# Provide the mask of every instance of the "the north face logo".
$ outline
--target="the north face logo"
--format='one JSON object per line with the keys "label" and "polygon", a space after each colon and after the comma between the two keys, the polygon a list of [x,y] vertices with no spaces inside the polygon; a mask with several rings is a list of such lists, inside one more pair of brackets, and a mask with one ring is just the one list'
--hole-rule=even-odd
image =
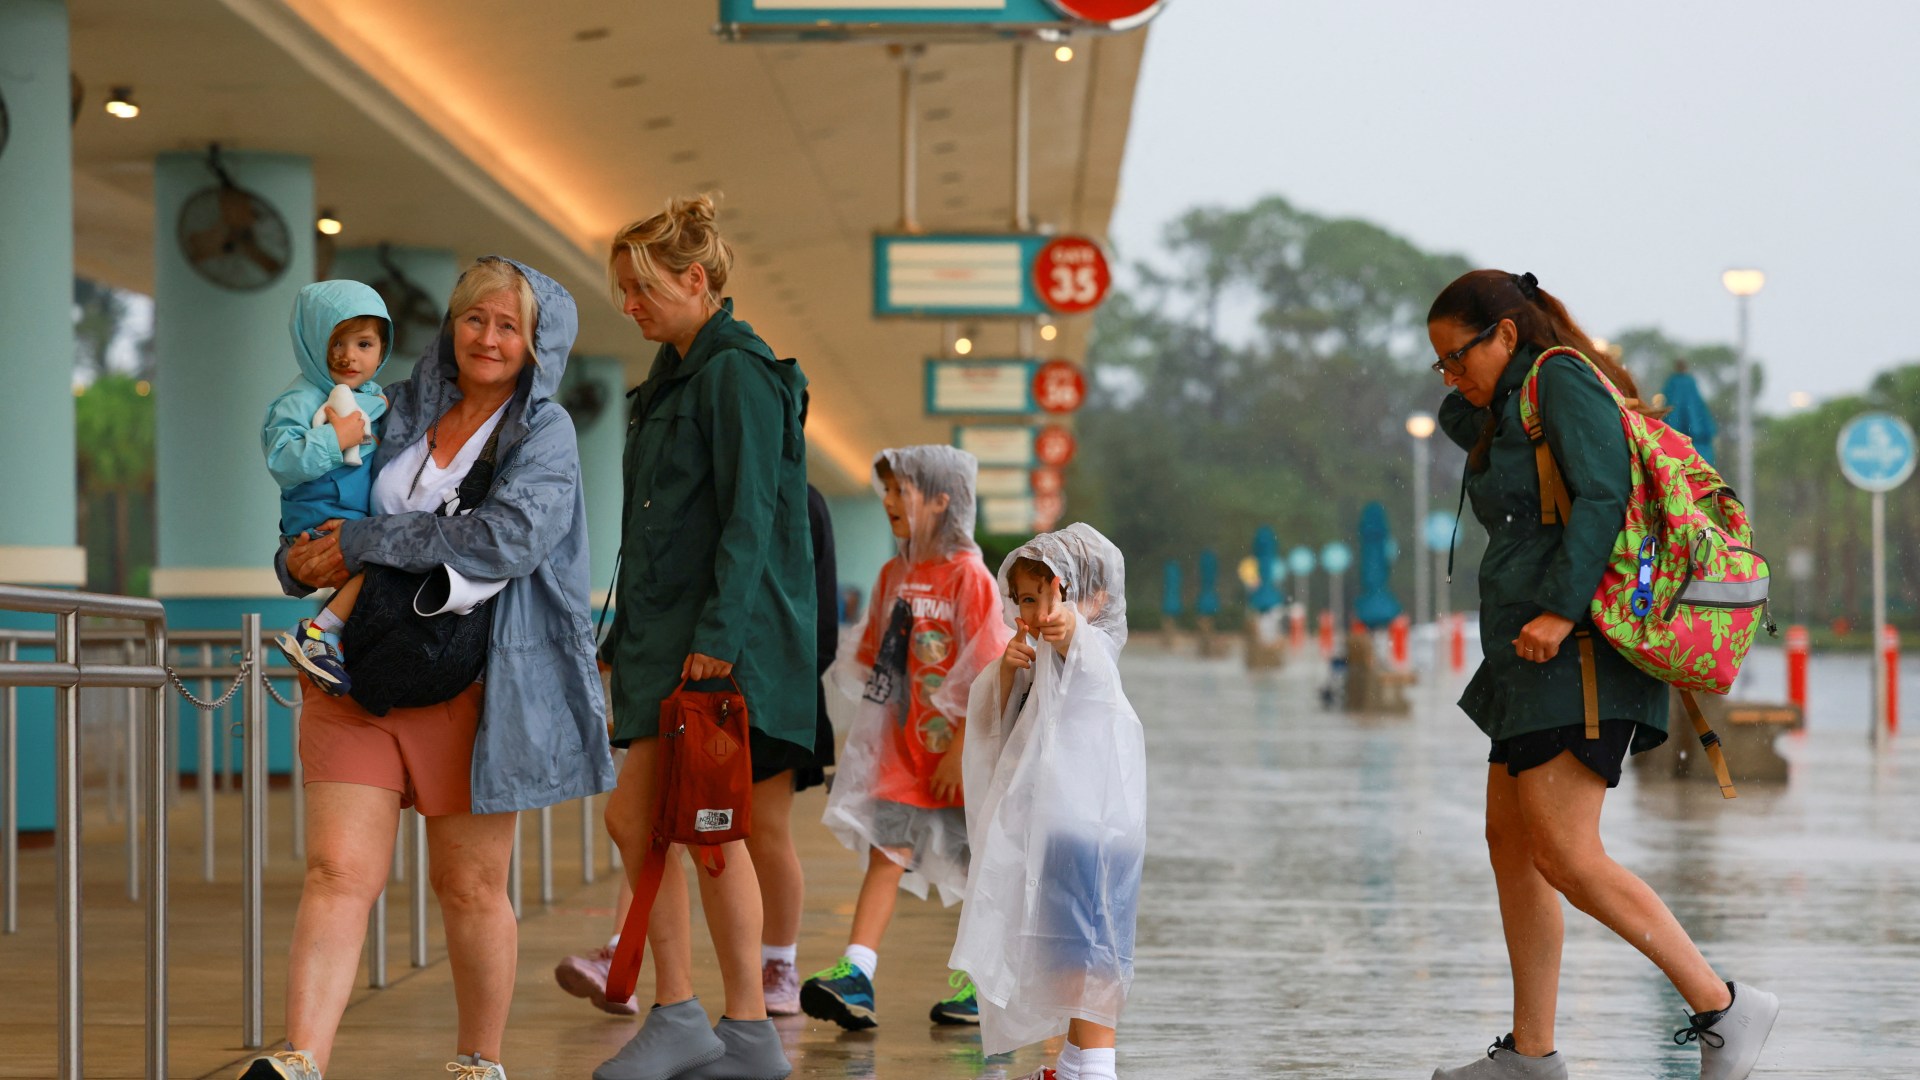
{"label": "the north face logo", "polygon": [[726,831],[730,829],[733,813],[731,809],[718,810],[712,809],[697,810],[695,821],[695,831],[701,833]]}

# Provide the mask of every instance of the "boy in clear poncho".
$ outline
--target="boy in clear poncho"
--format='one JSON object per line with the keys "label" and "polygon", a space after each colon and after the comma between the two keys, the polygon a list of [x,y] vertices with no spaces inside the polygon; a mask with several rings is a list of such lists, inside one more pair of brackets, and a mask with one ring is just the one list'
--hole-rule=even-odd
{"label": "boy in clear poncho", "polygon": [[1114,1080],[1115,1027],[1130,989],[1137,908],[1145,849],[1145,754],[1142,727],[1120,684],[1117,661],[1126,637],[1123,555],[1089,525],[1077,524],[1035,538],[1009,555],[998,574],[1015,634],[1000,662],[975,682],[970,693],[965,764],[966,807],[972,856],[968,893],[950,966],[971,976],[979,997],[984,1053],[1002,1053],[1064,1033],[1068,1036],[1056,1069],[1037,1072],[1030,1080]]}
{"label": "boy in clear poncho", "polygon": [[[869,860],[846,953],[837,965],[813,976],[801,988],[801,1007],[807,1014],[855,1030],[877,1026],[873,984],[878,949],[902,887],[925,899],[931,885],[953,904],[965,891],[968,855],[961,766],[969,690],[979,672],[997,662],[1007,639],[995,585],[974,541],[976,459],[947,445],[884,450],[875,460],[875,477],[899,551],[877,578],[862,632],[847,639],[825,679],[830,699],[851,702],[851,718],[823,821],[843,843]],[[934,1006],[932,1017],[938,1023],[977,1023],[971,985],[953,997]]]}

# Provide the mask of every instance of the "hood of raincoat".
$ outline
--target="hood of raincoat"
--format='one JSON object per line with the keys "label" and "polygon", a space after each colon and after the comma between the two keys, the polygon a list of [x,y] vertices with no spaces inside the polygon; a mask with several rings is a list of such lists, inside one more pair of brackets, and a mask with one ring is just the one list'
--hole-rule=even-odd
{"label": "hood of raincoat", "polygon": [[378,317],[388,323],[383,354],[373,379],[391,358],[394,334],[388,310],[377,292],[361,282],[349,280],[329,280],[306,285],[298,292],[290,322],[290,334],[303,376],[317,388],[329,394],[336,383],[327,364],[328,344],[335,327],[349,319],[365,316]]}
{"label": "hood of raincoat", "polygon": [[[978,550],[975,542],[977,459],[967,452],[948,445],[923,445],[882,450],[875,458],[874,489],[884,497],[885,487],[879,476],[879,466],[884,462],[901,483],[901,496],[910,524],[910,535],[898,541],[899,554],[910,563],[930,562],[967,550]],[[945,512],[923,522],[920,509],[924,501],[943,494],[949,496]]]}
{"label": "hood of raincoat", "polygon": [[1014,564],[1021,559],[1030,559],[1046,565],[1067,585],[1066,600],[1090,626],[1106,634],[1117,649],[1125,645],[1127,635],[1124,557],[1117,547],[1089,524],[1075,523],[1061,530],[1037,536],[1009,554],[997,573],[1008,626],[1017,626],[1018,604],[1013,598],[1010,577]]}

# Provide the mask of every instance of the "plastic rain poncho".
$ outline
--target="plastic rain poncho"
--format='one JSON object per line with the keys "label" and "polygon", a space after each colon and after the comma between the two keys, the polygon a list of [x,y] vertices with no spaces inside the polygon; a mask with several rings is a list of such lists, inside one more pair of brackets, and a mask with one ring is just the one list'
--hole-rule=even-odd
{"label": "plastic rain poncho", "polygon": [[[1079,622],[1065,656],[1039,638],[1029,640],[1038,654],[1033,668],[1015,673],[1004,710],[1000,705],[1004,670],[998,663],[973,684],[965,757],[968,827],[973,844],[969,891],[949,966],[968,973],[978,989],[984,1053],[1002,1053],[1062,1034],[1075,1017],[1115,1028],[1131,985],[1135,926],[1146,839],[1145,749],[1141,725],[1120,684],[1116,660],[1127,638],[1123,557],[1113,544],[1085,523],[1036,538],[1009,555],[998,575],[1004,594],[1011,594],[1009,575],[1017,558],[1034,559],[1047,565],[1067,585],[1065,607]],[[1012,624],[1018,608],[1009,598],[1006,619]]]}
{"label": "plastic rain poncho", "polygon": [[929,779],[956,739],[967,712],[968,691],[981,670],[996,665],[1009,637],[993,580],[974,541],[976,459],[955,447],[931,445],[885,450],[876,458],[876,479],[883,462],[898,482],[900,511],[910,528],[875,583],[864,624],[843,638],[838,657],[825,677],[830,714],[847,732],[823,821],[846,846],[864,856],[869,848],[880,850],[908,870],[901,887],[923,898],[937,885],[944,903],[956,903],[964,893],[968,860],[965,817],[957,799],[943,800],[931,793]]}

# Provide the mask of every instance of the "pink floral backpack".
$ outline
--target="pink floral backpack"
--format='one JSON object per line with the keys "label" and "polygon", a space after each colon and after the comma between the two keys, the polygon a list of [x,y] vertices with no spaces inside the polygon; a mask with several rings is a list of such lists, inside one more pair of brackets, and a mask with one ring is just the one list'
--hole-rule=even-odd
{"label": "pink floral backpack", "polygon": [[[1535,448],[1544,524],[1562,524],[1570,512],[1570,499],[1545,437],[1539,398],[1540,369],[1549,359],[1566,354],[1588,366],[1619,404],[1630,457],[1631,492],[1624,523],[1590,608],[1594,626],[1630,663],[1677,689],[1726,798],[1736,795],[1717,736],[1710,728],[1693,695],[1697,691],[1726,695],[1761,627],[1777,632],[1767,612],[1769,572],[1766,560],[1751,548],[1751,529],[1743,506],[1713,467],[1704,462],[1686,435],[1640,412],[1590,359],[1575,349],[1562,347],[1546,350],[1535,362],[1520,391],[1520,418]],[[1583,631],[1579,639],[1588,738],[1598,738],[1598,705],[1590,638]]]}

